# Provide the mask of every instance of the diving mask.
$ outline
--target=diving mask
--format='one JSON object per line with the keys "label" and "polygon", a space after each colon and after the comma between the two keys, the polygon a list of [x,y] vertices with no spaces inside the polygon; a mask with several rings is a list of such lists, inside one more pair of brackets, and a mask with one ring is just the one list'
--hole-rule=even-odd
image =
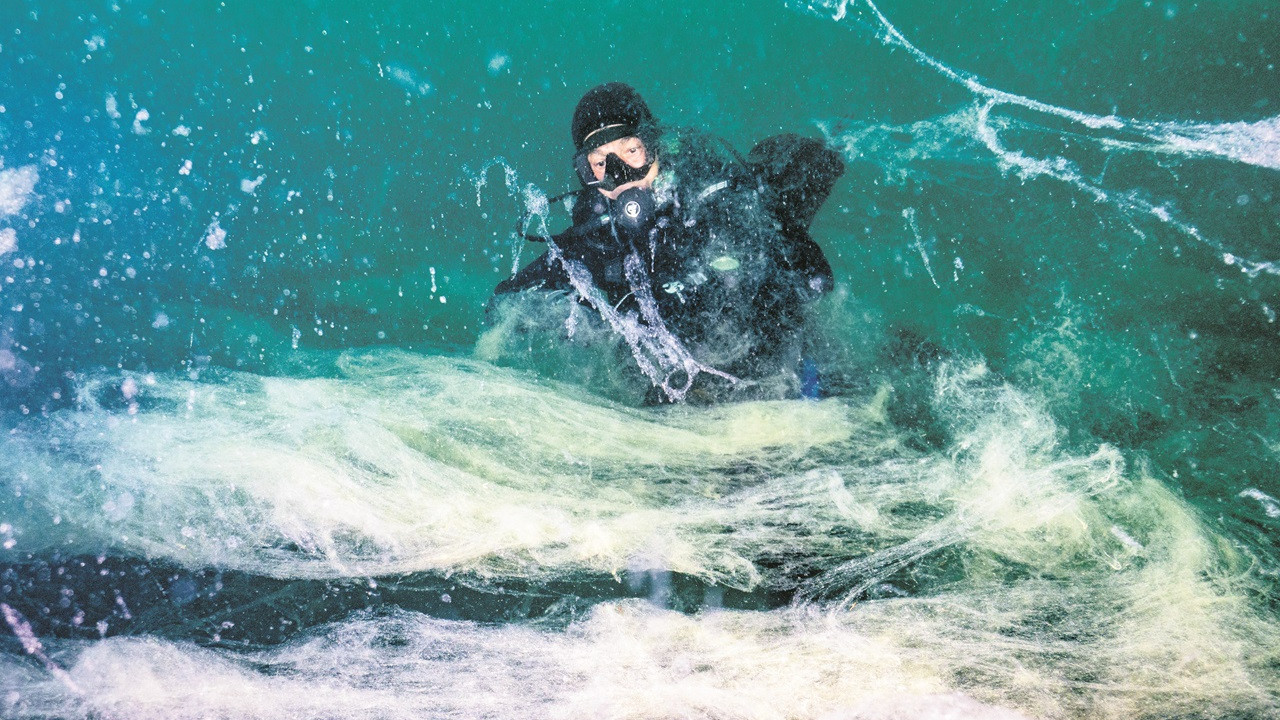
{"label": "diving mask", "polygon": [[622,185],[643,180],[652,169],[655,157],[649,149],[649,144],[641,140],[646,162],[639,167],[634,167],[622,159],[617,153],[610,152],[605,156],[603,177],[596,179],[590,156],[601,151],[601,148],[623,138],[637,137],[636,130],[623,126],[603,128],[594,136],[597,141],[579,151],[574,157],[574,167],[584,187],[593,187],[606,191],[611,191]]}

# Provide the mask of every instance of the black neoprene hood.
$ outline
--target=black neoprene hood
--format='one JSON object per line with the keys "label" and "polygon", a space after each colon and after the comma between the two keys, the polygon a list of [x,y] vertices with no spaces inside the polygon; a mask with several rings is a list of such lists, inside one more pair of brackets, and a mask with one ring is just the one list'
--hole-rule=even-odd
{"label": "black neoprene hood", "polygon": [[[590,146],[595,147],[617,138],[635,134],[641,127],[654,124],[655,119],[645,102],[634,88],[622,82],[611,82],[596,86],[583,95],[576,107],[572,119],[571,134],[575,150],[580,151],[591,148],[585,146],[588,136],[592,136]],[[618,125],[625,135],[619,135],[615,132],[596,133],[596,131]]]}

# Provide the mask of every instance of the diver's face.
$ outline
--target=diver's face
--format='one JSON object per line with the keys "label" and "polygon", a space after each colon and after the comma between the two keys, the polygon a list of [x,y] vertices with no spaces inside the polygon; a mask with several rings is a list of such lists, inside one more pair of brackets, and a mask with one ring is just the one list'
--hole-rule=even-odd
{"label": "diver's face", "polygon": [[[625,163],[633,168],[642,168],[648,161],[648,151],[639,137],[629,136],[607,143],[596,148],[587,155],[587,160],[595,179],[599,181],[604,179],[606,170],[606,160],[609,154],[615,154]],[[598,187],[599,192],[610,199],[615,199],[623,192],[634,187],[649,187],[653,182],[658,172],[658,163],[654,162],[644,177],[639,180],[623,184],[610,191]]]}
{"label": "diver's face", "polygon": [[606,159],[610,153],[615,154],[625,163],[634,168],[639,168],[645,165],[647,161],[647,151],[642,141],[638,137],[632,136],[618,139],[600,146],[589,153],[587,157],[591,169],[597,181],[603,180],[605,175]]}

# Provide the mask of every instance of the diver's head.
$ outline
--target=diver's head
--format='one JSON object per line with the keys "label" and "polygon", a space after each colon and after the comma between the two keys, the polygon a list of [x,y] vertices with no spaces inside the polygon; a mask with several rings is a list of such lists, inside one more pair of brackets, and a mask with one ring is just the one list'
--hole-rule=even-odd
{"label": "diver's head", "polygon": [[574,161],[575,170],[584,186],[597,188],[607,197],[614,199],[628,188],[649,186],[657,173],[656,154],[657,125],[654,117],[638,93],[628,85],[616,82],[603,84],[589,90],[578,103],[573,116],[571,134],[576,150]]}

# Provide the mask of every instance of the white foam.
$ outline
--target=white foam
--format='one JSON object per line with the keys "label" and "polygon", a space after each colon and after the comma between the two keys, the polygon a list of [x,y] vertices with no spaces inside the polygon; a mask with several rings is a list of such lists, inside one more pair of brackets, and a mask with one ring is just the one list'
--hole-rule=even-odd
{"label": "white foam", "polygon": [[[7,466],[69,522],[42,529],[39,518],[24,524],[16,551],[32,551],[70,531],[87,548],[102,543],[196,567],[217,565],[282,577],[329,577],[422,570],[541,575],[582,569],[608,574],[629,566],[633,556],[648,554],[662,566],[748,588],[759,575],[743,551],[755,541],[724,538],[707,544],[697,528],[732,516],[752,525],[764,522],[768,509],[735,497],[696,469],[709,462],[773,447],[798,453],[817,444],[845,441],[852,427],[839,403],[787,403],[743,405],[657,424],[627,411],[550,390],[481,364],[396,354],[353,354],[344,362],[355,382],[237,376],[229,385],[208,385],[158,376],[154,385],[135,382],[138,413],[119,416],[96,406],[96,392],[119,398],[120,378],[96,380],[84,391],[85,409],[62,417],[56,435],[98,457],[93,467],[71,467],[40,450],[38,439],[14,445]],[[784,481],[795,492],[825,494],[825,482],[798,478]],[[676,515],[661,508],[665,502],[677,503]]]}
{"label": "white foam", "polygon": [[226,239],[227,233],[220,225],[220,219],[216,218],[206,227],[203,243],[211,250],[219,250],[226,248]]}
{"label": "white foam", "polygon": [[1210,155],[1223,157],[1254,166],[1280,170],[1280,115],[1252,122],[1235,122],[1214,124],[1164,123],[1149,126],[1153,139],[1167,142],[1168,151],[1186,155]]}
{"label": "white foam", "polygon": [[[1274,706],[1262,665],[1276,646],[1275,624],[1251,615],[1221,582],[1194,577],[1214,564],[1197,541],[1184,548],[1175,535],[1155,565],[1091,574],[1086,588],[1031,578],[1014,584],[974,581],[970,587],[927,597],[871,601],[845,611],[824,613],[808,607],[766,612],[711,611],[689,616],[634,602],[602,604],[563,631],[510,624],[498,626],[439,620],[404,611],[358,614],[276,648],[258,652],[202,649],[191,644],[123,637],[65,648],[69,679],[83,694],[20,669],[0,679],[0,688],[17,697],[6,717],[61,716],[75,707],[99,716],[136,718],[423,717],[493,718],[682,717],[865,719],[938,718],[1013,720],[1030,717],[1161,718],[1209,707],[1235,716],[1265,716]],[[1200,550],[1189,562],[1174,560],[1171,552]]]}
{"label": "white foam", "polygon": [[120,119],[122,116],[119,110],[119,106],[118,101],[115,95],[111,93],[107,93],[104,100],[104,107],[109,117],[116,120]]}
{"label": "white foam", "polygon": [[149,121],[150,117],[149,111],[143,108],[136,111],[132,127],[133,132],[138,135],[145,135],[150,133],[150,129],[144,126],[143,123]]}
{"label": "white foam", "polygon": [[266,177],[265,175],[260,175],[253,179],[247,178],[242,179],[240,183],[240,188],[243,193],[250,194],[254,194],[259,186],[265,181]]}
{"label": "white foam", "polygon": [[35,186],[39,179],[38,169],[34,164],[20,167],[0,170],[0,218],[14,215],[22,211],[32,197]]}
{"label": "white foam", "polygon": [[[1280,626],[1252,601],[1255,567],[1175,494],[1107,446],[1076,455],[1059,447],[1060,432],[1034,399],[1000,382],[978,364],[948,362],[937,375],[932,402],[956,434],[953,446],[939,452],[913,452],[884,420],[887,391],[865,401],[784,402],[638,412],[473,362],[378,351],[343,356],[343,378],[291,380],[232,373],[216,384],[161,377],[134,383],[138,415],[99,406],[96,398],[118,398],[124,381],[111,375],[84,380],[80,409],[0,439],[0,476],[11,478],[0,508],[21,553],[104,551],[163,558],[194,568],[235,568],[278,577],[353,577],[424,570],[539,581],[588,573],[676,571],[734,588],[801,586],[804,603],[771,612],[708,611],[687,616],[641,602],[603,603],[564,629],[442,621],[403,611],[355,615],[272,650],[238,652],[137,637],[48,647],[84,696],[21,669],[0,674],[6,716],[215,717],[618,717],[853,718],[1009,715],[1114,718],[1185,716],[1206,708],[1241,716],[1264,716],[1275,708]],[[915,588],[875,595],[888,582]]]}
{"label": "white foam", "polygon": [[424,97],[431,94],[433,90],[431,83],[419,77],[419,75],[409,68],[400,64],[392,63],[379,67],[385,70],[384,75],[388,77],[408,93]]}
{"label": "white foam", "polygon": [[1280,502],[1274,498],[1258,489],[1254,488],[1249,488],[1239,493],[1238,497],[1253,499],[1259,503],[1268,517],[1273,518],[1280,518]]}
{"label": "white foam", "polygon": [[487,69],[490,75],[496,76],[509,66],[511,60],[509,55],[500,52],[494,54],[489,61],[487,65]]}

